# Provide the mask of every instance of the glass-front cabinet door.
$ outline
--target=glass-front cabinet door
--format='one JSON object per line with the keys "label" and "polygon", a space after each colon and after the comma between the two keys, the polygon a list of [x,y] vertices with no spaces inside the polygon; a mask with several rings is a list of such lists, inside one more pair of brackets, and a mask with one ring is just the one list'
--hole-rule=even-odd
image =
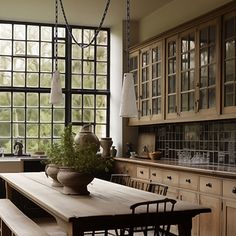
{"label": "glass-front cabinet door", "polygon": [[223,78],[222,95],[223,93],[222,100],[222,110],[223,114],[235,114],[236,112],[236,46],[235,48],[236,40],[236,12],[234,12],[224,17],[223,25],[223,69]]}
{"label": "glass-front cabinet door", "polygon": [[158,42],[151,47],[151,98],[151,119],[154,120],[163,120],[164,116],[164,111],[163,113],[164,107],[164,98],[163,100],[164,94],[164,87],[163,78],[164,70],[163,65],[164,67],[163,59],[164,59],[163,55],[163,51],[162,42]]}
{"label": "glass-front cabinet door", "polygon": [[196,112],[198,112],[200,116],[209,114],[213,115],[217,115],[220,110],[220,92],[219,88],[220,84],[219,82],[220,80],[219,73],[217,65],[218,52],[219,48],[217,34],[218,36],[216,21],[213,21],[206,24],[202,25],[198,28],[198,49],[199,47],[198,56],[198,63],[199,67],[197,79],[198,79],[197,84],[198,94],[196,102]]}
{"label": "glass-front cabinet door", "polygon": [[167,39],[166,52],[166,119],[172,119],[177,118],[177,117],[179,113],[177,103],[178,105],[178,100],[177,102],[178,97],[177,95],[178,89],[177,84],[178,86],[178,66],[177,68],[178,60],[177,54],[178,48],[177,37],[178,36]]}
{"label": "glass-front cabinet door", "polygon": [[150,92],[150,83],[151,63],[151,53],[149,47],[148,48],[142,49],[141,52],[141,67],[140,86],[140,115],[141,119],[143,117],[149,116],[151,115],[151,111]]}
{"label": "glass-front cabinet door", "polygon": [[196,54],[196,40],[195,31],[190,31],[184,33],[180,35],[179,43],[180,53],[179,58],[180,56],[180,74],[179,79],[180,77],[179,85],[180,91],[179,98],[180,102],[179,109],[179,115],[182,117],[189,116],[193,116],[193,113],[195,113],[195,76]]}

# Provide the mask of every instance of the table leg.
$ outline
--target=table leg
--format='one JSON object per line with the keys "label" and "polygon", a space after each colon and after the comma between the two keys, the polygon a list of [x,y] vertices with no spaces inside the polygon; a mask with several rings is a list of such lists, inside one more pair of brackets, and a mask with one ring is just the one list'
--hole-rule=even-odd
{"label": "table leg", "polygon": [[192,222],[192,218],[190,219],[185,219],[185,222],[182,223],[178,225],[179,236],[191,236]]}
{"label": "table leg", "polygon": [[5,183],[5,188],[6,194],[6,198],[11,199],[12,199],[12,194],[13,190],[11,186],[6,182]]}

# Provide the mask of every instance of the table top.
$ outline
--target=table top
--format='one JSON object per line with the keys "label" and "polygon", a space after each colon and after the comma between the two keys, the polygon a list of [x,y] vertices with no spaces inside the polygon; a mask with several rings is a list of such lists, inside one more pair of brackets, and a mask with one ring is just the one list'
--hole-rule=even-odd
{"label": "table top", "polygon": [[[166,197],[160,195],[132,188],[96,178],[88,185],[88,189],[90,192],[90,196],[68,195],[61,194],[62,188],[60,187],[51,187],[52,180],[45,176],[44,172],[36,172],[34,173],[1,173],[0,176],[3,179],[15,189],[28,198],[33,201],[53,215],[59,217],[67,222],[82,218],[111,216],[120,215],[128,215],[131,213],[130,206],[135,203],[143,201],[162,199]],[[203,212],[210,212],[210,209],[199,205],[181,201],[177,201],[174,212],[185,212],[193,214],[191,215],[196,215]]]}

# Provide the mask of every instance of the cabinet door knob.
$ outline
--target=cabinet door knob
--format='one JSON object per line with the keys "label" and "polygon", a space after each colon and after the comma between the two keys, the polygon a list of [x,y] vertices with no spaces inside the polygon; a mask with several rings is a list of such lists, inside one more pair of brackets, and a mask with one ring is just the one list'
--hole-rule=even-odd
{"label": "cabinet door knob", "polygon": [[167,179],[171,180],[173,178],[171,176],[167,176]]}
{"label": "cabinet door knob", "polygon": [[153,176],[156,176],[156,173],[152,173]]}
{"label": "cabinet door knob", "polygon": [[232,193],[236,194],[236,188],[235,186],[232,190]]}
{"label": "cabinet door knob", "polygon": [[186,179],[187,184],[188,183],[191,183],[191,180],[190,179]]}
{"label": "cabinet door knob", "polygon": [[206,186],[207,187],[212,188],[212,184],[211,183],[207,183]]}
{"label": "cabinet door knob", "polygon": [[143,171],[140,171],[140,174],[143,174]]}

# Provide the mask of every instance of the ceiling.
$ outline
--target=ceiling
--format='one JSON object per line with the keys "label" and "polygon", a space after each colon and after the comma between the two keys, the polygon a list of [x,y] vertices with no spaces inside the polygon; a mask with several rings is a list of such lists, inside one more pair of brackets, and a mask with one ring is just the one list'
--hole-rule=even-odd
{"label": "ceiling", "polygon": [[[89,26],[89,25],[94,26],[98,25],[101,19],[107,0],[64,0],[63,2],[65,10],[68,20],[70,24],[86,25]],[[130,12],[132,20],[138,20],[150,14],[173,0],[130,0]],[[120,23],[126,16],[126,0],[110,0],[110,4],[107,15],[104,22],[104,27],[112,27],[112,26]],[[76,16],[76,20],[74,17],[71,16]],[[60,19],[62,16],[60,14]]]}

